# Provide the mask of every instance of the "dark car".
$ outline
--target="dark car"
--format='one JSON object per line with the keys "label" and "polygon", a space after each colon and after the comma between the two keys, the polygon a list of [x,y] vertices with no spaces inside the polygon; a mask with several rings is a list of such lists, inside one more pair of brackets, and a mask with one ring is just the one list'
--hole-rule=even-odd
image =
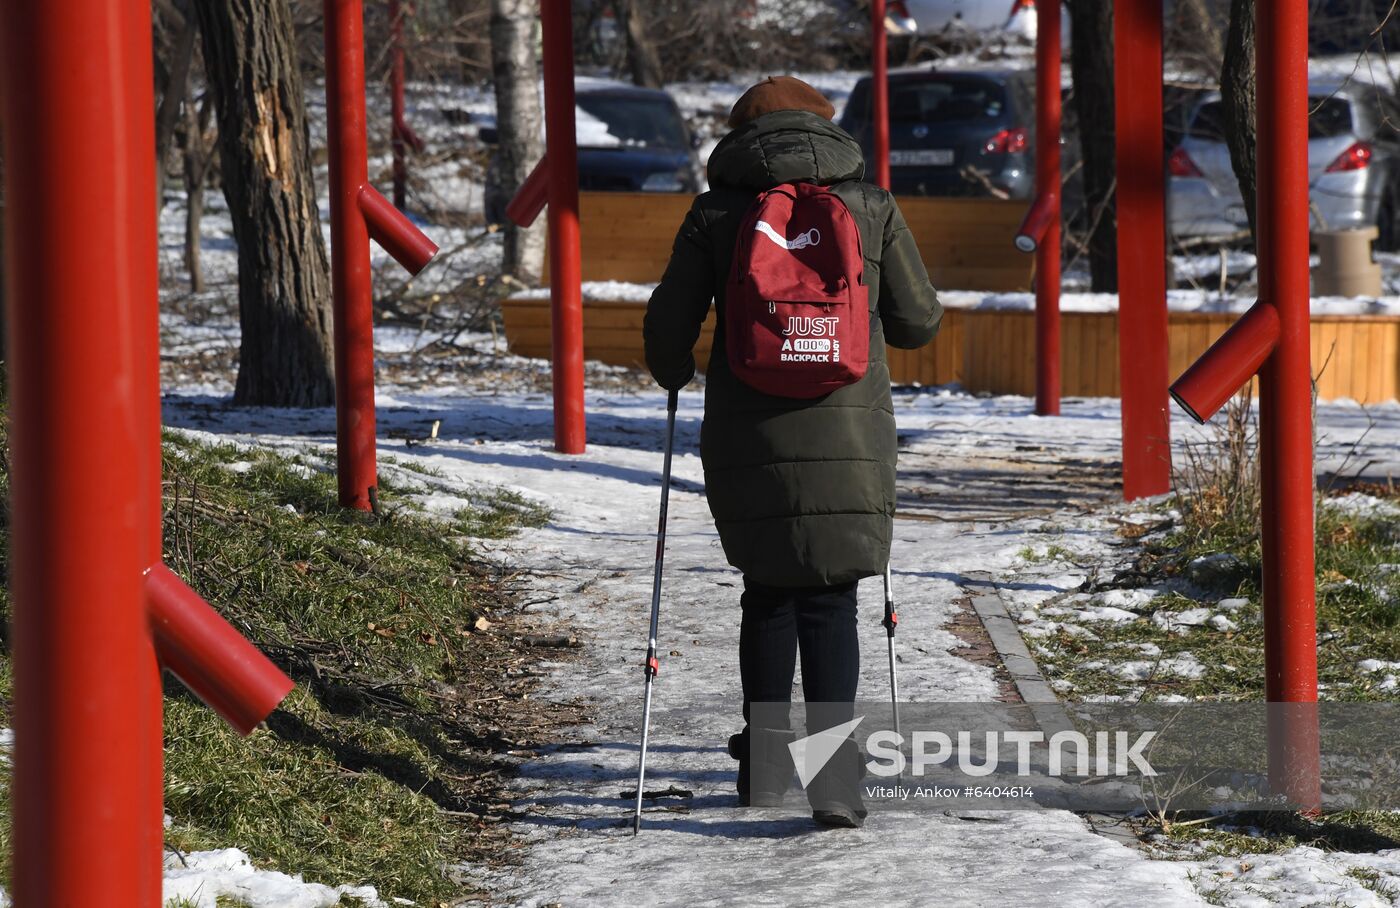
{"label": "dark car", "polygon": [[666,92],[609,82],[579,80],[576,86],[576,125],[578,149],[579,184],[581,190],[616,191],[699,192],[699,169],[691,134],[673,99]]}
{"label": "dark car", "polygon": [[[1016,71],[947,71],[921,70],[893,72],[889,75],[890,162],[892,190],[897,194],[948,196],[1005,195],[1016,200],[1031,197],[1034,176],[1033,131],[1035,116],[1033,75]],[[873,155],[869,76],[856,83],[839,124],[860,142],[869,162]],[[873,167],[867,167],[867,179],[873,178]]]}
{"label": "dark car", "polygon": [[[576,126],[579,185],[581,190],[699,193],[702,173],[695,151],[696,143],[673,99],[665,91],[640,88],[616,82],[582,78],[576,81]],[[500,188],[497,156],[492,158],[487,175],[484,211],[489,222],[503,222],[508,198]],[[480,140],[493,145],[499,139],[494,123],[479,129]]]}

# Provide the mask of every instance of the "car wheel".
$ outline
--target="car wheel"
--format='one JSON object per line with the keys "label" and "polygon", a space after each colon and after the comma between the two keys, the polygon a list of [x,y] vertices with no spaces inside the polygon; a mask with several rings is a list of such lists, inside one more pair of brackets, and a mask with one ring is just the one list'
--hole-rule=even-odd
{"label": "car wheel", "polygon": [[1397,186],[1392,182],[1383,196],[1377,215],[1378,237],[1374,247],[1379,251],[1390,252],[1400,251],[1400,205],[1397,201]]}

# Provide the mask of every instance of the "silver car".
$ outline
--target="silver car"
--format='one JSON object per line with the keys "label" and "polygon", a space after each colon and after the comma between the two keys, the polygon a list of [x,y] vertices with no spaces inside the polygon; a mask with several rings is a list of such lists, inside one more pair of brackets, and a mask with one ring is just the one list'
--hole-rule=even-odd
{"label": "silver car", "polygon": [[[1400,247],[1400,210],[1397,181],[1400,173],[1396,128],[1400,123],[1400,114],[1390,93],[1374,85],[1314,82],[1309,85],[1309,175],[1314,229],[1342,229],[1377,225],[1381,233],[1376,246],[1387,251]],[[1168,220],[1171,233],[1178,238],[1235,236],[1248,229],[1248,221],[1224,136],[1224,114],[1219,93],[1209,93],[1193,109],[1184,138],[1169,158]]]}

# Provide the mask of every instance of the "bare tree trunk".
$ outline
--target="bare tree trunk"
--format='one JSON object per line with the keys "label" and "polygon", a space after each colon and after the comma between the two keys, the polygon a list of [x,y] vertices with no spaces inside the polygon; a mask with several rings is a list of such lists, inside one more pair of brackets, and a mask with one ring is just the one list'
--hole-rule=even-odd
{"label": "bare tree trunk", "polygon": [[1118,287],[1116,212],[1116,152],[1113,38],[1113,0],[1075,0],[1069,5],[1071,29],[1071,67],[1074,87],[1073,102],[1083,165],[1082,173],[1089,229],[1088,246],[1092,291],[1097,292],[1116,292]]}
{"label": "bare tree trunk", "polygon": [[195,113],[192,96],[186,103],[186,126],[184,140],[184,183],[187,197],[184,258],[192,291],[198,293],[205,289],[201,263],[201,225],[204,208],[204,191],[207,172],[212,156],[213,136],[209,135],[212,102],[207,94]]}
{"label": "bare tree trunk", "polygon": [[1178,0],[1175,8],[1176,28],[1182,44],[1190,48],[1190,58],[1214,63],[1222,58],[1223,50],[1221,33],[1207,5],[1207,0]]}
{"label": "bare tree trunk", "polygon": [[186,9],[174,51],[173,60],[162,96],[156,112],[156,162],[157,208],[163,207],[168,154],[171,146],[182,102],[185,98],[194,55],[197,32],[197,22],[193,10]]}
{"label": "bare tree trunk", "polygon": [[[544,152],[541,129],[542,117],[535,40],[539,0],[491,0],[491,35],[493,79],[497,104],[499,166],[493,170],[497,185],[487,188],[499,199],[509,201]],[[544,227],[542,219],[528,230],[510,223],[505,224],[503,271],[521,281],[532,284],[538,281],[543,264],[544,244]],[[502,201],[488,208],[503,209],[506,202]]]}
{"label": "bare tree trunk", "polygon": [[1248,218],[1252,238],[1256,236],[1256,144],[1255,47],[1255,0],[1232,0],[1221,78],[1222,109],[1224,114],[1226,138],[1229,147],[1232,166],[1237,179]]}
{"label": "bare tree trunk", "polygon": [[660,60],[655,46],[649,38],[644,25],[641,7],[635,0],[612,0],[616,21],[624,27],[628,63],[634,85],[652,88],[661,88],[663,82]]}
{"label": "bare tree trunk", "polygon": [[[8,359],[6,329],[6,281],[4,264],[5,186],[4,136],[0,131],[0,365]],[[3,401],[7,378],[5,369],[0,367],[0,401]]]}
{"label": "bare tree trunk", "polygon": [[239,301],[242,342],[234,401],[240,405],[325,406],[334,402],[331,308],[327,258],[314,186],[302,87],[288,0],[202,0],[197,4],[205,68],[218,108],[218,141],[223,191],[230,210],[239,256]]}

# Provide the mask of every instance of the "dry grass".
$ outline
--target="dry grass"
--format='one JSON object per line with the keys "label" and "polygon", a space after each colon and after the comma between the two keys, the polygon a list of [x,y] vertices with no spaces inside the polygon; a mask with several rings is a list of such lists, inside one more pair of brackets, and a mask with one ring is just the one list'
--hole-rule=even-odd
{"label": "dry grass", "polygon": [[[509,495],[491,496],[445,522],[420,515],[404,490],[382,486],[386,516],[377,518],[336,508],[333,476],[315,460],[205,444],[177,435],[166,438],[165,539],[168,562],[292,676],[299,686],[265,726],[244,740],[171,680],[166,685],[166,808],[173,818],[167,844],[178,851],[239,846],[259,864],[328,884],[372,884],[383,894],[434,907],[467,894],[451,867],[505,860],[511,849],[502,821],[511,815],[504,784],[518,754],[549,738],[552,717],[529,696],[539,651],[531,647],[511,591],[517,580],[485,565],[473,554],[473,538],[505,535],[546,515]],[[13,693],[8,658],[0,656],[0,724],[8,724]],[[9,861],[8,821],[0,829],[0,860]],[[0,470],[0,494],[7,492],[8,470]],[[0,593],[0,612],[8,618],[9,598]],[[7,798],[0,794],[0,815],[8,812]]]}

